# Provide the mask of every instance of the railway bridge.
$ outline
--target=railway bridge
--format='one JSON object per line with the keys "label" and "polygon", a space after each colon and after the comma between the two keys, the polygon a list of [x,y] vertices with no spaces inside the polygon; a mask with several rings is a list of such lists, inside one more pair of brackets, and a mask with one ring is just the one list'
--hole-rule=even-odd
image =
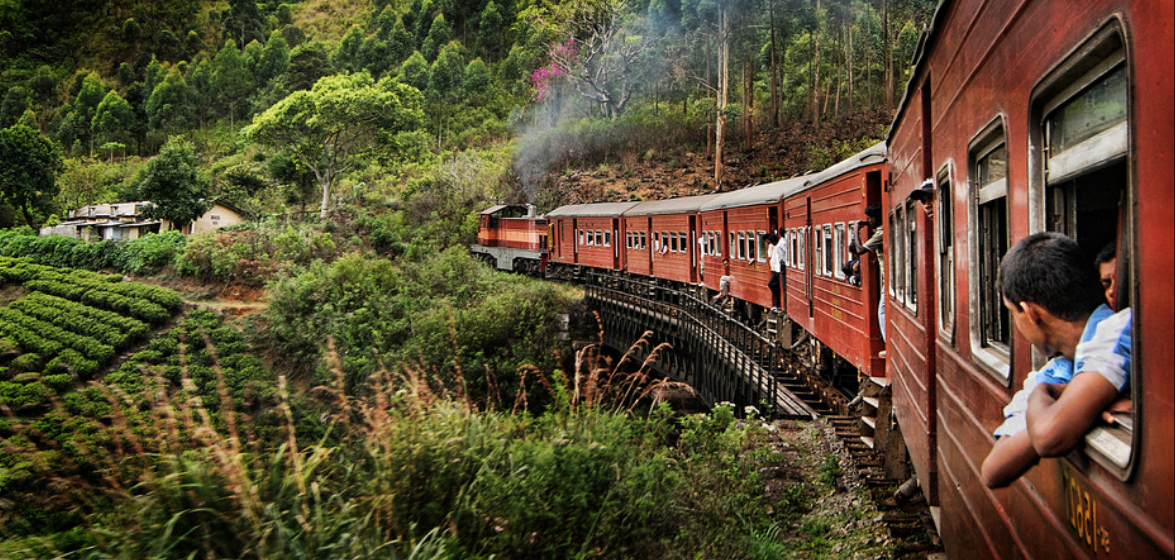
{"label": "railway bridge", "polygon": [[780,418],[810,419],[819,416],[835,417],[846,412],[847,400],[820,372],[827,371],[819,344],[804,337],[794,343],[779,333],[787,327],[777,324],[774,316],[767,316],[764,324],[750,325],[725,306],[713,303],[704,289],[678,286],[629,276],[595,275],[583,280],[587,306],[599,314],[603,330],[604,344],[621,352],[625,351],[648,330],[653,342],[646,348],[632,348],[642,360],[659,344],[668,343],[673,351],[659,353],[652,366],[667,376],[690,385],[707,405],[728,401],[741,408],[751,404],[767,415]]}

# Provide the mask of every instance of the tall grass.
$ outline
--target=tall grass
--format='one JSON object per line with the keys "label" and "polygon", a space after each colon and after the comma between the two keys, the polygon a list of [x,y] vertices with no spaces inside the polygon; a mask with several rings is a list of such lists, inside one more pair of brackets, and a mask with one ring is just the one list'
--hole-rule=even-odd
{"label": "tall grass", "polygon": [[[678,418],[665,406],[646,407],[659,385],[648,376],[648,366],[662,348],[655,348],[643,362],[633,361],[634,350],[612,365],[594,344],[577,351],[574,372],[526,370],[540,382],[522,386],[513,402],[483,411],[459,389],[432,383],[426,371],[407,366],[378,368],[361,398],[348,390],[333,343],[326,357],[335,376],[334,384],[310,390],[322,405],[312,426],[301,420],[285,378],[279,377],[275,416],[281,419],[280,437],[258,442],[255,421],[236,409],[212,341],[202,326],[198,331],[217,378],[215,398],[201,397],[189,373],[194,356],[190,339],[179,343],[180,384],[169,384],[161,372],[146,367],[143,393],[137,396],[104,386],[111,411],[105,418],[110,434],[105,444],[85,451],[93,468],[64,481],[81,523],[68,531],[0,543],[0,556],[16,558],[68,557],[98,559],[163,558],[642,558],[745,557],[748,542],[762,548],[767,527],[736,519],[761,519],[769,510],[758,473],[773,459],[770,453],[750,451],[756,428],[737,423],[728,407],[712,415]],[[550,392],[543,414],[529,411],[527,386]],[[17,418],[9,416],[16,432],[29,431]]]}

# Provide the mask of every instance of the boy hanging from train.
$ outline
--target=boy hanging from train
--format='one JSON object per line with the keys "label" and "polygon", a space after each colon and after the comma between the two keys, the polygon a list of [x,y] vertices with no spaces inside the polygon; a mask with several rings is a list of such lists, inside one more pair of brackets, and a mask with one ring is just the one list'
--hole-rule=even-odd
{"label": "boy hanging from train", "polygon": [[1016,330],[1047,355],[1055,356],[1043,367],[1027,376],[1023,387],[1005,409],[1006,421],[994,431],[997,440],[981,467],[981,478],[989,488],[1006,487],[1044,457],[1064,456],[1078,445],[1086,433],[1128,387],[1131,364],[1131,309],[1114,312],[1106,303],[1107,291],[1077,243],[1058,233],[1038,233],[1022,239],[1003,257],[998,274],[999,289]]}
{"label": "boy hanging from train", "polygon": [[[884,251],[881,205],[868,205],[864,210],[867,220],[858,222],[859,226],[867,226],[872,232],[868,240],[861,244],[859,237],[860,233],[866,227],[859,227],[857,235],[851,240],[850,251],[852,255],[858,256],[867,252],[873,252],[877,259],[879,274],[879,286],[885,287],[885,274]],[[881,336],[885,341],[885,302],[884,287],[880,296],[877,312]]]}

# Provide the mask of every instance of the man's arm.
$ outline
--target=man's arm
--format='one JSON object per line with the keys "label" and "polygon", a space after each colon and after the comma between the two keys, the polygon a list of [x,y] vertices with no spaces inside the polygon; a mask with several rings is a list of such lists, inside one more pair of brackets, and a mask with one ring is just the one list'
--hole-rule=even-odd
{"label": "man's arm", "polygon": [[1006,487],[1039,462],[1040,456],[1036,451],[1030,438],[1029,433],[1025,430],[1012,435],[999,438],[984,461],[981,468],[981,478],[988,488],[1001,488]]}
{"label": "man's arm", "polygon": [[1075,448],[1100,415],[1118,396],[1118,389],[1096,372],[1078,373],[1068,385],[1039,384],[1029,397],[1027,415],[1027,430],[1036,453],[1043,457],[1061,456]]}

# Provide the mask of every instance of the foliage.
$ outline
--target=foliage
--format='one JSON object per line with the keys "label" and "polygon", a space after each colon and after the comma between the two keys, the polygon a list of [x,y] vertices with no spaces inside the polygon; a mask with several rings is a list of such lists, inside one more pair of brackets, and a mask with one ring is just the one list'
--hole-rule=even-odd
{"label": "foliage", "polygon": [[283,272],[294,275],[304,270],[315,260],[332,260],[341,252],[331,233],[311,226],[297,227],[272,223],[264,223],[256,226],[240,227],[202,234],[191,237],[176,260],[176,270],[182,274],[214,281],[237,283],[244,285],[261,286]]}
{"label": "foliage", "polygon": [[168,220],[178,227],[185,226],[200,216],[211,207],[211,201],[206,199],[208,186],[206,180],[200,176],[197,157],[191,145],[180,140],[173,140],[168,142],[158,156],[148,163],[143,180],[139,187],[140,197],[151,202],[152,206],[146,210],[145,215],[158,219]]}
{"label": "foliage", "polygon": [[550,349],[554,343],[554,315],[568,309],[567,294],[555,286],[522,277],[499,275],[473,260],[463,248],[456,247],[422,262],[397,265],[391,261],[347,255],[331,264],[316,264],[299,277],[277,281],[270,286],[268,314],[270,340],[295,362],[313,362],[325,352],[325,336],[334,338],[349,391],[363,387],[365,379],[384,364],[409,363],[432,372],[438,382],[464,384],[480,401],[490,399],[485,375],[490,374],[503,381],[498,385],[502,402],[512,402],[518,387],[518,369],[526,364],[553,365]]}
{"label": "foliage", "polygon": [[326,219],[331,187],[337,176],[354,169],[365,155],[385,147],[385,135],[415,128],[421,117],[419,92],[386,79],[376,82],[366,73],[328,77],[318,81],[310,91],[297,91],[256,118],[243,132],[251,140],[282,149],[314,172],[323,193],[320,218]]}
{"label": "foliage", "polygon": [[21,212],[27,225],[34,228],[37,224],[37,216],[51,213],[54,207],[54,200],[59,190],[56,177],[62,170],[61,156],[57,146],[34,129],[18,124],[0,131],[0,198]]}

